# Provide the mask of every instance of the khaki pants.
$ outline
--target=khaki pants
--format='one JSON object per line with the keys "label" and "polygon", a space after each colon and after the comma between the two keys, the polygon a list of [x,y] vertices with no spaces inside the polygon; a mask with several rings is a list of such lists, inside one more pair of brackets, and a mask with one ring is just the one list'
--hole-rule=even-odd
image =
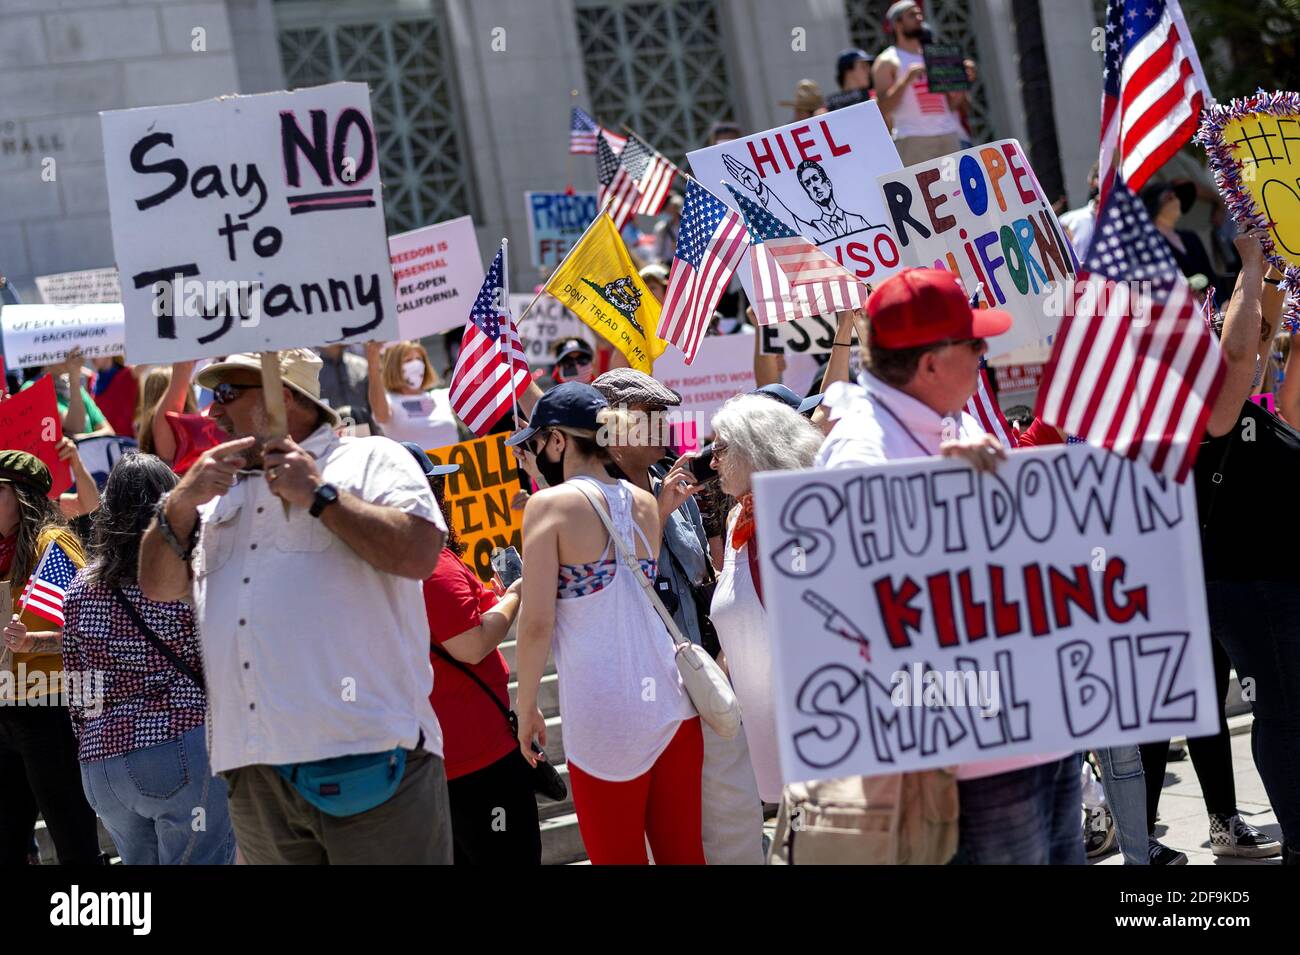
{"label": "khaki pants", "polygon": [[896,139],[895,144],[904,167],[922,163],[960,150],[960,139],[955,133],[937,136],[908,137]]}
{"label": "khaki pants", "polygon": [[453,844],[444,760],[422,750],[408,752],[403,778],[395,794],[388,801],[368,811],[349,817],[332,817],[313,806],[270,765],[251,765],[223,773],[229,792],[229,809],[238,847],[249,864],[337,865],[342,864],[452,864]]}

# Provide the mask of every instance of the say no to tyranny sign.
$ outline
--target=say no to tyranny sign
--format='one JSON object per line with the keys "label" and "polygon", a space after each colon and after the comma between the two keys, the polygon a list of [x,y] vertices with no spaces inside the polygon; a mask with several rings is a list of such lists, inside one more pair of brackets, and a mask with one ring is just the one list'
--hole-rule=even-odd
{"label": "say no to tyranny sign", "polygon": [[964,464],[935,459],[864,468],[757,475],[755,497],[765,597],[773,636],[780,755],[786,782],[878,774],[1215,732],[1218,724],[1194,502],[1190,488],[1165,481],[1147,467],[1083,445],[1013,453],[996,475],[979,475]]}

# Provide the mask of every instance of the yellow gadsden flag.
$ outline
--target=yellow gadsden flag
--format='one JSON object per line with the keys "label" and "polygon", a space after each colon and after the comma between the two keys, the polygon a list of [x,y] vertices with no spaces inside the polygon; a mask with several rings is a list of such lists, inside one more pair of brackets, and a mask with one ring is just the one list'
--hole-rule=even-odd
{"label": "yellow gadsden flag", "polygon": [[608,215],[602,213],[548,282],[546,290],[624,355],[632,368],[651,374],[655,360],[668,346],[657,334],[661,306],[639,276],[627,250]]}

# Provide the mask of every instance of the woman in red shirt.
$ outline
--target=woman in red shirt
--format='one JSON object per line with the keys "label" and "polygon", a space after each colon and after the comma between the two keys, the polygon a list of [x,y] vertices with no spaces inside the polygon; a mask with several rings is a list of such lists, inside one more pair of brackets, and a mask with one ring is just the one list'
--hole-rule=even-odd
{"label": "woman in red shirt", "polygon": [[[430,700],[443,730],[445,762],[450,800],[456,864],[491,865],[540,865],[541,841],[532,770],[521,754],[512,726],[500,708],[509,708],[509,666],[498,648],[518,613],[520,581],[513,583],[500,598],[482,584],[460,556],[466,546],[459,540],[443,492],[445,475],[459,469],[454,465],[435,466],[417,444],[403,443],[423,468],[448,526],[447,540],[434,572],[423,584],[430,631],[434,682]],[[488,689],[500,703],[489,699]]]}

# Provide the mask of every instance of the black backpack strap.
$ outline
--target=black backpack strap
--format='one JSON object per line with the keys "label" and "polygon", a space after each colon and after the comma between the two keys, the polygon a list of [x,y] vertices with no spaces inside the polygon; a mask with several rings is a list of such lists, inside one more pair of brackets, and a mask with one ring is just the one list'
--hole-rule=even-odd
{"label": "black backpack strap", "polygon": [[206,692],[205,683],[198,673],[178,656],[156,635],[120,588],[114,587],[109,589],[119,604],[132,619],[137,629],[155,649],[159,651],[172,665],[175,669],[187,677],[198,687]]}
{"label": "black backpack strap", "polygon": [[478,685],[502,713],[511,727],[512,731],[517,735],[518,727],[516,714],[503,704],[492,689],[470,668],[465,664],[457,659],[435,641],[430,640],[430,649]]}

